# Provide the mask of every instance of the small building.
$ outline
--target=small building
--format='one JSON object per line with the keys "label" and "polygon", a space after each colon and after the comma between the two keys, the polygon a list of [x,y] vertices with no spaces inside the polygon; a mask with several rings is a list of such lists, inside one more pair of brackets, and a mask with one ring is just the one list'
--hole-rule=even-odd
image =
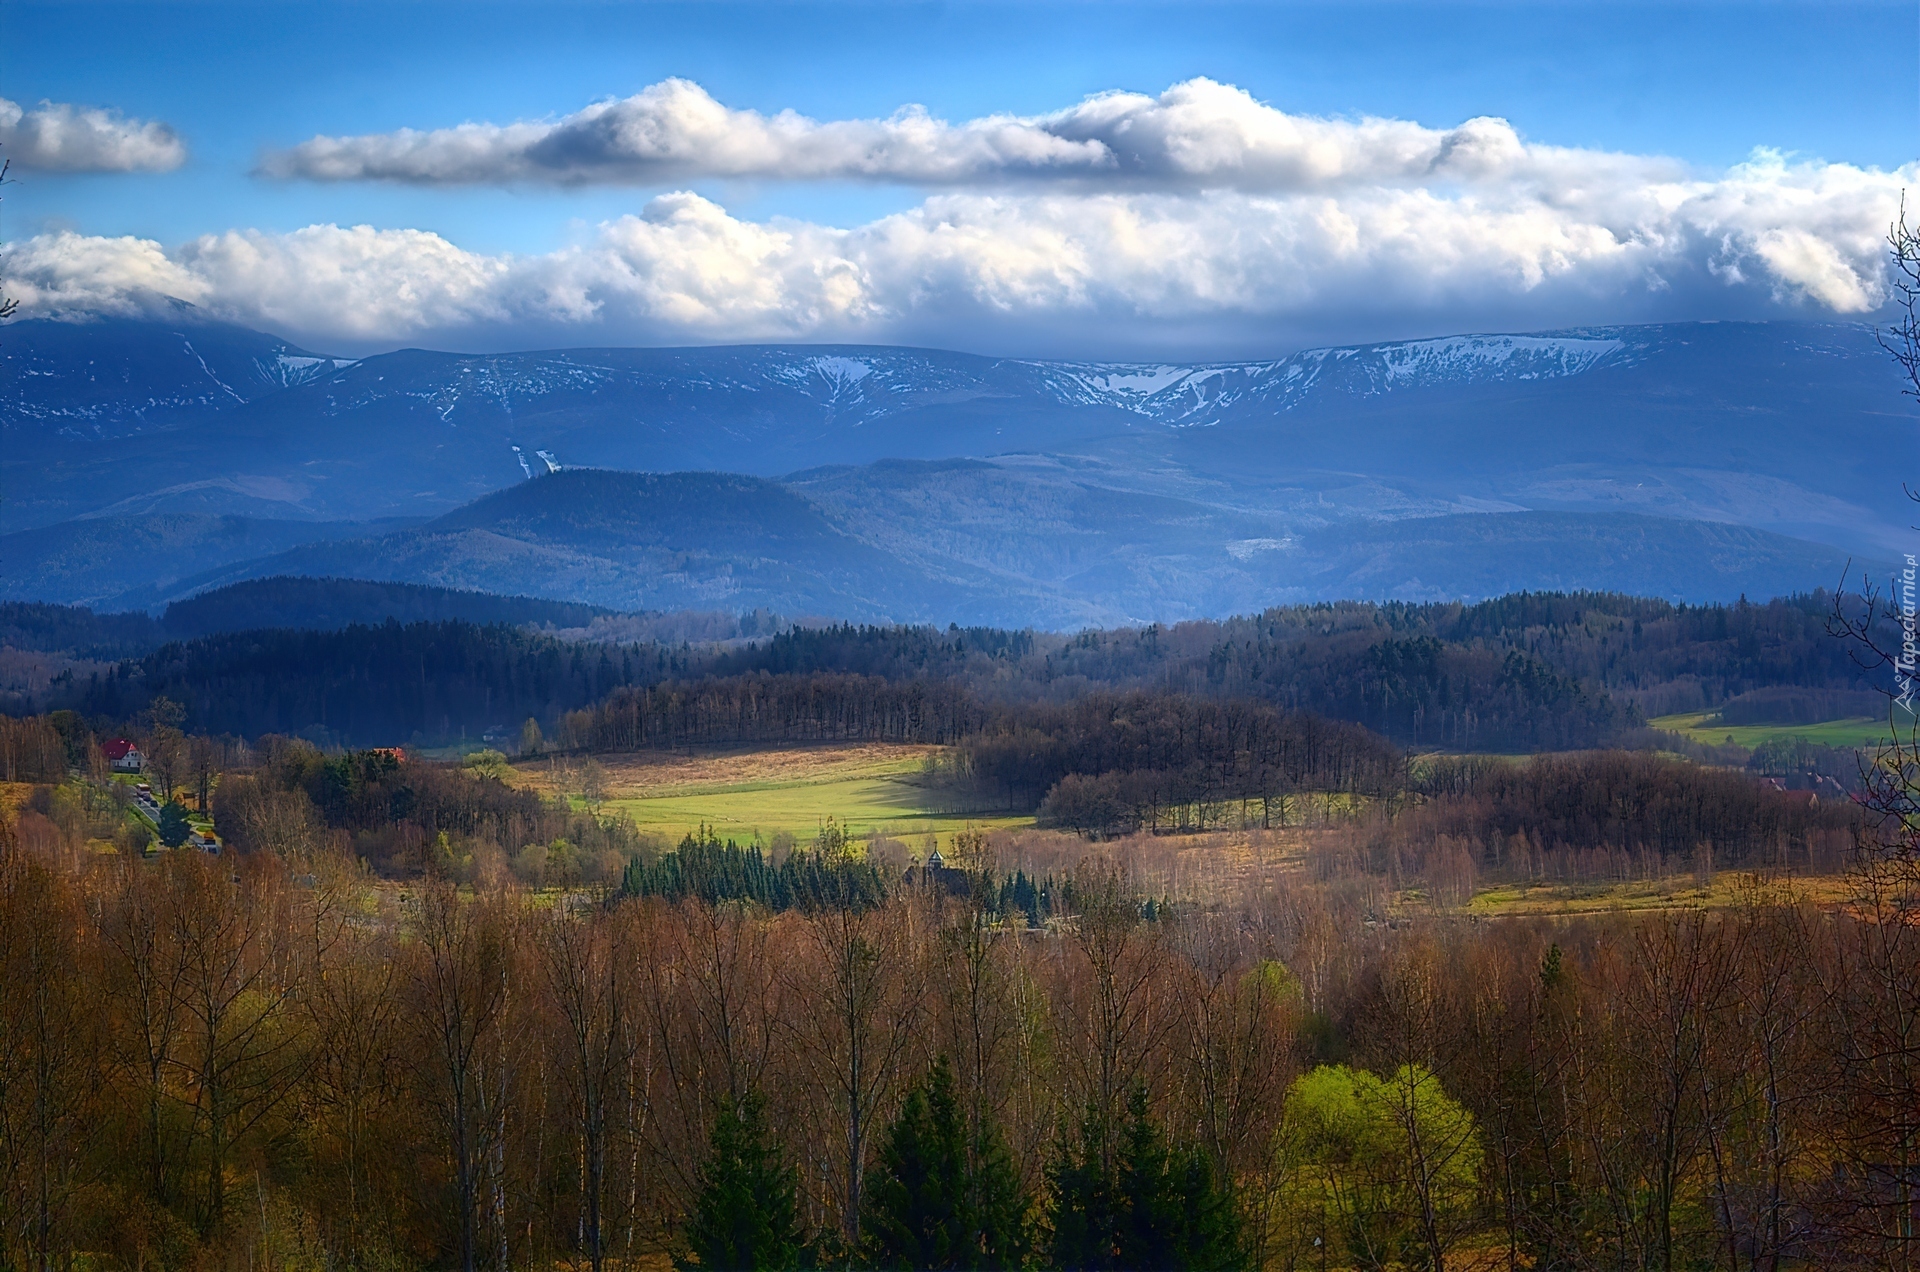
{"label": "small building", "polygon": [[1819,807],[1819,798],[1816,790],[1812,786],[1802,787],[1796,783],[1792,785],[1778,777],[1767,777],[1761,780],[1762,788],[1778,794],[1791,803],[1811,807]]}
{"label": "small building", "polygon": [[903,880],[908,887],[942,891],[951,896],[965,897],[973,890],[974,878],[966,871],[947,867],[941,854],[936,847],[930,854],[924,866],[918,865],[910,866],[904,873]]}
{"label": "small building", "polygon": [[103,743],[102,750],[112,771],[124,773],[138,773],[144,768],[144,757],[137,747],[132,741],[122,738],[116,738]]}

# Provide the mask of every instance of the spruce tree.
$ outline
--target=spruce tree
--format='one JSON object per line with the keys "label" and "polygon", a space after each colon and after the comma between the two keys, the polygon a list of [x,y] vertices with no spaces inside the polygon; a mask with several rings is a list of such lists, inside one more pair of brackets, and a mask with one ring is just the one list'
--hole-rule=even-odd
{"label": "spruce tree", "polygon": [[1236,1272],[1247,1265],[1236,1201],[1229,1182],[1218,1180],[1211,1157],[1197,1144],[1188,1146],[1174,1156],[1171,1175],[1183,1201],[1179,1211],[1180,1233],[1177,1245],[1182,1257],[1180,1266],[1200,1272]]}
{"label": "spruce tree", "polygon": [[1082,1121],[1077,1141],[1070,1140],[1063,1127],[1057,1139],[1048,1173],[1052,1202],[1049,1242],[1049,1263],[1063,1272],[1105,1272],[1118,1268],[1118,1230],[1121,1212],[1111,1169],[1103,1157],[1106,1122],[1097,1109],[1090,1107]]}
{"label": "spruce tree", "polygon": [[1015,1269],[1026,1265],[1031,1246],[1028,1217],[1031,1199],[1021,1183],[1011,1154],[997,1127],[984,1112],[980,1113],[969,1164],[970,1172],[968,1195],[977,1247],[974,1261],[967,1266],[977,1269]]}
{"label": "spruce tree", "polygon": [[868,1211],[865,1222],[872,1257],[877,1266],[929,1270],[962,1267],[967,1235],[965,1142],[952,1089],[952,1077],[943,1057],[935,1066],[930,1082],[911,1089],[900,1113],[888,1131],[876,1164],[869,1170],[866,1191]]}
{"label": "spruce tree", "polygon": [[160,810],[157,823],[159,840],[165,848],[177,848],[186,842],[191,833],[191,827],[185,806],[174,800],[170,800]]}
{"label": "spruce tree", "polygon": [[1116,1236],[1121,1266],[1131,1269],[1173,1269],[1187,1266],[1181,1256],[1180,1208],[1184,1200],[1169,1171],[1170,1155],[1163,1137],[1148,1115],[1144,1088],[1136,1088],[1129,1098],[1129,1120],[1117,1169],[1116,1191],[1120,1202]]}
{"label": "spruce tree", "polygon": [[1096,1110],[1088,1112],[1076,1144],[1060,1139],[1050,1177],[1054,1191],[1050,1257],[1055,1267],[1096,1272],[1108,1270],[1236,1270],[1243,1266],[1237,1216],[1230,1192],[1219,1185],[1209,1159],[1199,1147],[1173,1149],[1149,1115],[1145,1090],[1138,1087],[1129,1099],[1129,1123],[1107,1161],[1101,1156],[1105,1127]]}
{"label": "spruce tree", "polygon": [[1230,1192],[1217,1183],[1211,1160],[1197,1144],[1173,1149],[1149,1116],[1144,1088],[1136,1088],[1129,1101],[1129,1123],[1124,1156],[1119,1165],[1119,1190],[1126,1219],[1119,1236],[1122,1265],[1129,1268],[1186,1269],[1195,1272],[1236,1269],[1242,1266],[1237,1213]]}
{"label": "spruce tree", "polygon": [[951,1067],[942,1055],[924,1084],[914,1087],[885,1137],[877,1163],[869,1170],[865,1192],[868,1256],[877,1267],[915,1269],[993,1269],[1019,1267],[1024,1260],[1026,1199],[1003,1144],[989,1119],[981,1116],[979,1129],[971,1138],[955,1092]]}
{"label": "spruce tree", "polygon": [[684,1233],[692,1259],[676,1261],[682,1272],[696,1267],[703,1272],[777,1272],[798,1267],[800,1250],[795,1217],[795,1179],[767,1135],[764,1099],[756,1092],[749,1095],[739,1108],[723,1107],[713,1126],[711,1156],[700,1174],[700,1190]]}

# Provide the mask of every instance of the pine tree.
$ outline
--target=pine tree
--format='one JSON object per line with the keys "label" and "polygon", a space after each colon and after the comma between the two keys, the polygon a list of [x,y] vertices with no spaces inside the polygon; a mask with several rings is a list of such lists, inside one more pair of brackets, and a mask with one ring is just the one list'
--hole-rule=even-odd
{"label": "pine tree", "polygon": [[798,1267],[800,1250],[795,1217],[795,1178],[768,1137],[763,1096],[752,1092],[739,1109],[723,1108],[712,1129],[712,1154],[700,1174],[700,1191],[684,1233],[692,1258],[676,1262],[683,1272],[694,1267],[704,1272],[771,1272]]}
{"label": "pine tree", "polygon": [[1049,1250],[1050,1265],[1065,1272],[1103,1272],[1118,1268],[1118,1228],[1122,1210],[1108,1163],[1102,1157],[1107,1125],[1097,1109],[1089,1108],[1080,1128],[1077,1143],[1069,1140],[1064,1128],[1057,1139],[1048,1173],[1052,1199]]}
{"label": "pine tree", "polygon": [[882,1144],[879,1160],[869,1172],[866,1186],[868,1255],[877,1267],[915,1269],[994,1269],[1020,1266],[1026,1253],[1025,1224],[1027,1201],[996,1128],[985,1117],[971,1141],[955,1094],[953,1074],[945,1056],[938,1058],[925,1084],[913,1088]]}
{"label": "pine tree", "polygon": [[157,823],[160,842],[167,848],[177,848],[184,844],[191,833],[191,827],[185,806],[174,800],[170,800],[160,810]]}
{"label": "pine tree", "polygon": [[967,1234],[965,1144],[953,1095],[951,1074],[943,1058],[936,1065],[930,1082],[910,1091],[900,1113],[888,1131],[878,1162],[869,1171],[866,1193],[870,1207],[866,1222],[871,1254],[877,1266],[932,1270],[963,1267]]}
{"label": "pine tree", "polygon": [[1031,1247],[1028,1217],[1031,1199],[1021,1184],[1012,1156],[997,1126],[983,1113],[979,1118],[971,1155],[968,1195],[977,1247],[971,1269],[1011,1269],[1025,1266]]}
{"label": "pine tree", "polygon": [[1060,1140],[1050,1175],[1054,1193],[1051,1256],[1056,1268],[1083,1270],[1151,1269],[1155,1272],[1230,1270],[1243,1267],[1237,1216],[1230,1193],[1218,1185],[1210,1160],[1197,1146],[1173,1149],[1149,1115],[1145,1090],[1137,1087],[1129,1101],[1129,1122],[1109,1164],[1103,1162],[1101,1148],[1105,1127],[1097,1112],[1089,1111],[1076,1145]]}

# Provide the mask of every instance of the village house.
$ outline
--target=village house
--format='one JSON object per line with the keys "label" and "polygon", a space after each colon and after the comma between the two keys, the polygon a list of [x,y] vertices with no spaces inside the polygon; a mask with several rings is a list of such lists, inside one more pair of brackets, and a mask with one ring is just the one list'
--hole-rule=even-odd
{"label": "village house", "polygon": [[144,757],[137,747],[132,741],[122,738],[116,738],[103,743],[102,750],[113,772],[136,773],[143,771]]}

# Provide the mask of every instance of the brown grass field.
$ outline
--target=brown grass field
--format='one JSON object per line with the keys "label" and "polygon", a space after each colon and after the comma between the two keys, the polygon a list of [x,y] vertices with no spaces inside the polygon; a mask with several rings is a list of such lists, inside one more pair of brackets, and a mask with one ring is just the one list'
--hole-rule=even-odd
{"label": "brown grass field", "polygon": [[[999,871],[1062,876],[1090,858],[1124,867],[1148,894],[1201,907],[1217,905],[1306,881],[1311,846],[1347,834],[1340,824],[1180,835],[1139,834],[1096,843],[1034,827],[1031,817],[965,815],[938,811],[920,772],[936,747],[853,744],[722,752],[621,754],[596,757],[607,773],[606,809],[623,813],[668,843],[704,824],[738,840],[768,842],[783,832],[804,843],[831,817],[855,836],[902,858],[920,857],[934,841],[951,857],[957,832],[985,831],[989,862]],[[1643,880],[1481,885],[1468,900],[1438,903],[1417,885],[1394,890],[1379,878],[1354,881],[1376,891],[1384,915],[1452,913],[1484,918],[1572,917],[1735,905],[1786,894],[1825,908],[1847,905],[1852,886],[1840,876],[1785,878],[1728,870],[1705,882],[1688,873]],[[514,784],[579,801],[579,760],[551,758],[518,763],[509,778]],[[0,801],[20,796],[0,789]]]}

